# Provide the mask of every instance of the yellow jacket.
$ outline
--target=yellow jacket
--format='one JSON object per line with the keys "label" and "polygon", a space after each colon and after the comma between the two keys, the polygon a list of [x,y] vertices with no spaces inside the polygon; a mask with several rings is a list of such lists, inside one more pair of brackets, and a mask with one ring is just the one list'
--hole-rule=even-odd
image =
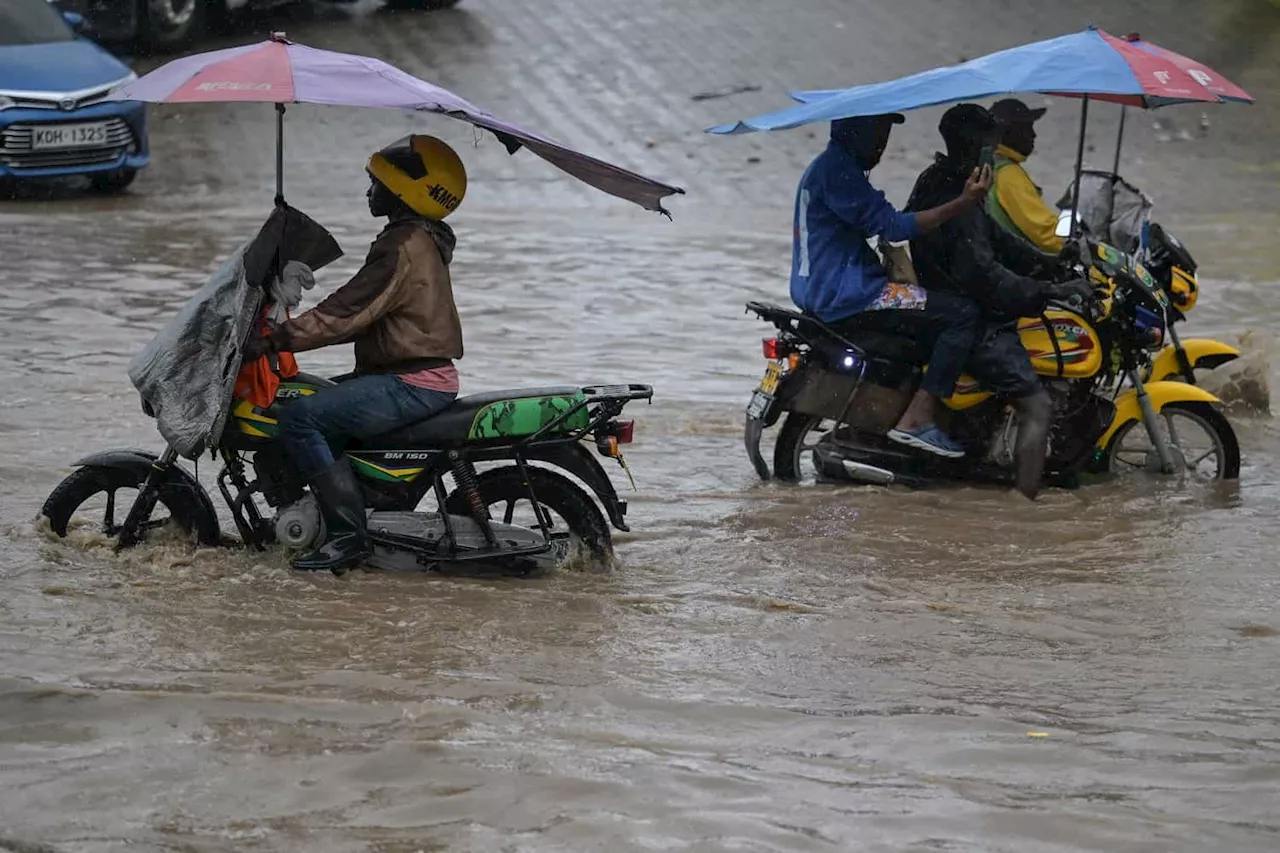
{"label": "yellow jacket", "polygon": [[987,209],[1000,225],[1016,231],[1042,251],[1057,254],[1062,248],[1064,239],[1055,235],[1058,216],[1043,200],[1040,188],[1033,183],[1022,165],[1026,157],[1003,144],[996,149],[997,159],[993,190],[988,194]]}

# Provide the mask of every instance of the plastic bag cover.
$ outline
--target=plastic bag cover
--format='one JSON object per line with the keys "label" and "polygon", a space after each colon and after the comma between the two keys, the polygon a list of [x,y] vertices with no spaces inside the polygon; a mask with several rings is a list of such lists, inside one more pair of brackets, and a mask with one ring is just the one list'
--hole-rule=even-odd
{"label": "plastic bag cover", "polygon": [[205,450],[217,447],[228,416],[244,344],[275,279],[289,261],[298,261],[317,270],[343,254],[329,231],[298,210],[282,204],[273,211],[257,234],[237,249],[131,362],[128,369],[129,378],[140,394],[144,411],[155,418],[162,437],[182,456],[193,459]]}

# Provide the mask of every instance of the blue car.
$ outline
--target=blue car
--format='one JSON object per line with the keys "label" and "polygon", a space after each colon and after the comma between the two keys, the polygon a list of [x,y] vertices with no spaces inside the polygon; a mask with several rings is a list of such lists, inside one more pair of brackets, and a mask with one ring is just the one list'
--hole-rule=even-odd
{"label": "blue car", "polygon": [[136,77],[127,66],[93,42],[78,35],[84,19],[72,13],[62,14],[45,0],[0,0],[0,183],[21,179],[85,175],[99,191],[119,191],[128,186],[149,160],[145,107],[140,102],[102,102],[109,89]]}

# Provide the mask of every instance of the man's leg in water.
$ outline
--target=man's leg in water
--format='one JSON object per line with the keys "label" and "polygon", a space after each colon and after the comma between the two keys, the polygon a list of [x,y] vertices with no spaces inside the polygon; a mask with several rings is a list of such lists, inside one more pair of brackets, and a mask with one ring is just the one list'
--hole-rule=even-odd
{"label": "man's leg in water", "polygon": [[1052,416],[1052,402],[1032,366],[1028,355],[1014,328],[1003,327],[989,330],[974,351],[969,367],[976,379],[999,397],[1012,403],[1019,414],[1016,449],[1016,489],[1030,499],[1035,499],[1042,481],[1046,458],[1048,437]]}
{"label": "man's leg in water", "polygon": [[[873,308],[846,321],[853,328],[879,331],[908,337],[932,349],[927,370],[919,388],[896,425],[896,431],[913,434],[928,430],[934,424],[934,408],[938,400],[951,396],[957,381],[976,344],[980,329],[980,312],[976,304],[965,298],[942,292],[926,292],[917,287],[912,287],[925,301],[921,304],[917,299],[908,307],[889,307],[896,301],[882,299],[873,304]],[[948,443],[942,447],[955,456],[959,448],[952,444],[947,436],[934,428],[940,438]],[[891,284],[886,290],[911,287]],[[896,300],[901,305],[906,300]]]}
{"label": "man's leg in water", "polygon": [[334,462],[333,447],[341,448],[348,439],[371,437],[426,418],[450,404],[456,395],[410,386],[391,373],[364,376],[321,389],[312,395],[296,399],[283,406],[279,419],[282,445],[303,475],[310,478],[330,468]]}

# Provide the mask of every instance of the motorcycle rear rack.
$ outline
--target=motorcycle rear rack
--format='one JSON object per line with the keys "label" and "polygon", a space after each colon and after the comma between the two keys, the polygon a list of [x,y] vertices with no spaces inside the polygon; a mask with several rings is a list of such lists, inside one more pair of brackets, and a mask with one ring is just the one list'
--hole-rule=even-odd
{"label": "motorcycle rear rack", "polygon": [[559,432],[559,427],[582,410],[594,405],[599,407],[586,425],[574,431],[556,436],[554,440],[546,443],[571,443],[579,441],[603,424],[620,414],[627,403],[636,400],[651,401],[653,394],[652,386],[636,384],[585,386],[581,389],[585,398],[530,435],[511,444],[514,449],[523,449],[532,444],[540,442],[548,435]]}
{"label": "motorcycle rear rack", "polygon": [[754,313],[762,319],[772,324],[780,330],[807,340],[814,336],[802,330],[805,325],[813,326],[826,335],[845,346],[864,359],[868,356],[863,348],[845,338],[820,319],[813,315],[788,309],[774,303],[751,301],[746,303],[746,312]]}

